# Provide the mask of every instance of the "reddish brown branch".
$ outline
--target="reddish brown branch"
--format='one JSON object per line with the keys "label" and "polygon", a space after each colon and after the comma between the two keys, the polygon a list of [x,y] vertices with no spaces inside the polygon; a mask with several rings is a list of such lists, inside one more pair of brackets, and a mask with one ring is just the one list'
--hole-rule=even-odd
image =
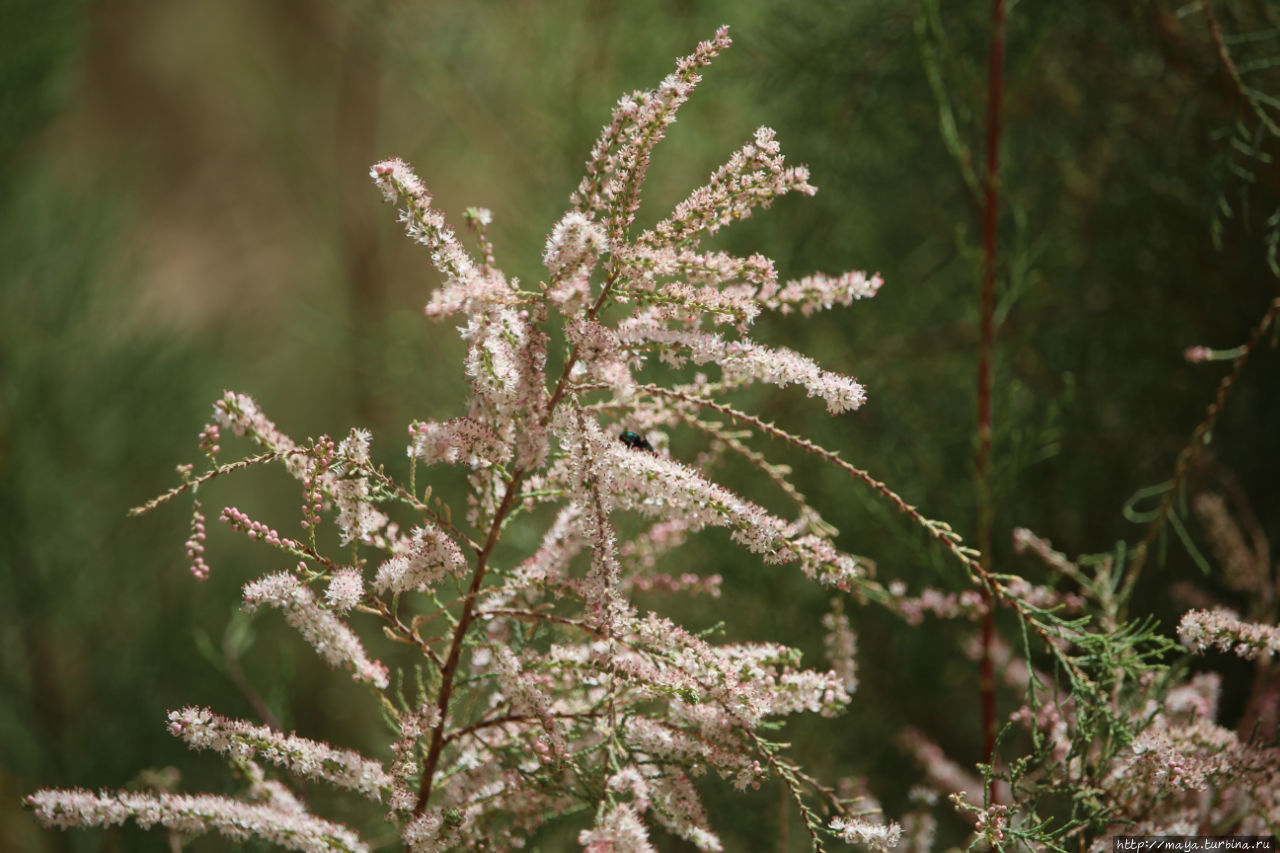
{"label": "reddish brown branch", "polygon": [[[1001,131],[1000,115],[1003,89],[1005,0],[993,0],[988,83],[988,117],[986,135],[986,167],[984,179],[983,246],[983,280],[981,298],[981,340],[977,386],[978,408],[978,445],[976,465],[979,505],[978,548],[983,569],[990,574],[994,515],[994,497],[991,472],[992,416],[992,365],[994,346],[995,287],[997,248],[999,150]],[[987,588],[984,592],[987,605],[982,622],[980,672],[981,714],[985,757],[994,766],[996,719],[994,676],[991,649],[994,639],[994,594]]]}
{"label": "reddish brown branch", "polygon": [[461,615],[455,628],[449,653],[441,672],[441,685],[437,703],[439,721],[433,730],[427,756],[423,767],[419,791],[414,810],[415,816],[423,813],[429,800],[436,771],[444,744],[445,727],[453,688],[466,634],[476,615],[476,602],[486,571],[488,560],[496,543],[503,523],[519,493],[524,472],[518,472],[509,483],[501,503],[494,515],[487,538],[478,557]]}
{"label": "reddish brown branch", "polygon": [[[429,801],[435,775],[445,742],[445,728],[455,679],[466,635],[477,615],[476,607],[489,559],[507,517],[514,506],[526,473],[525,469],[516,469],[512,474],[501,503],[495,512],[485,541],[477,556],[477,560],[459,620],[455,627],[449,654],[441,671],[441,685],[437,703],[440,718],[432,733],[427,755],[423,765],[419,790],[414,810],[415,816],[423,814]],[[579,357],[579,351],[575,345],[563,367],[557,383],[548,400],[541,426],[545,426],[552,413],[570,387],[570,374]],[[604,306],[616,280],[616,273],[609,276],[587,316],[593,319]]]}
{"label": "reddish brown branch", "polygon": [[[484,729],[514,723],[542,723],[542,718],[525,714],[513,713],[497,717],[481,720],[449,733],[444,740],[451,742],[476,733]],[[595,712],[550,712],[549,716],[553,719],[564,720],[596,719],[600,715]]]}

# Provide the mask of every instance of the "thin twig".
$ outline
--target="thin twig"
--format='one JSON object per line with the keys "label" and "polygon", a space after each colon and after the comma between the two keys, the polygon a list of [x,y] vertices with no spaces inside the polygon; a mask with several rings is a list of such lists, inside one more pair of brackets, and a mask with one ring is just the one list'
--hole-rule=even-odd
{"label": "thin twig", "polygon": [[371,601],[378,614],[393,625],[396,633],[415,646],[439,668],[443,668],[443,662],[427,642],[421,639],[416,630],[405,625],[396,613],[392,612],[383,600],[375,596],[367,596],[366,600]]}
{"label": "thin twig", "polygon": [[733,420],[743,422],[766,434],[783,440],[805,451],[818,456],[868,485],[890,501],[899,510],[925,529],[930,536],[941,543],[983,584],[995,584],[994,580],[976,558],[979,552],[964,545],[961,537],[947,523],[927,518],[884,483],[874,478],[867,472],[840,458],[838,454],[779,428],[754,416],[708,399],[654,385],[637,385],[638,389],[650,394],[682,401],[717,411]]}
{"label": "thin twig", "polygon": [[1280,136],[1280,126],[1267,113],[1265,108],[1253,94],[1254,90],[1246,85],[1232,59],[1208,0],[1201,0],[1201,8],[1205,16],[1209,31],[1226,72],[1240,95],[1247,103],[1255,115],[1273,136]]}
{"label": "thin twig", "polygon": [[[445,737],[446,741],[451,742],[484,729],[511,723],[530,722],[541,722],[541,717],[515,713],[503,715],[499,717],[481,720],[450,732]],[[547,715],[554,719],[594,719],[600,715],[594,712],[565,712],[551,711]]]}
{"label": "thin twig", "polygon": [[1204,419],[1196,426],[1189,442],[1180,452],[1176,460],[1174,474],[1136,555],[1127,568],[1119,597],[1121,604],[1119,620],[1123,621],[1129,595],[1135,585],[1152,547],[1167,522],[1193,459],[1210,440],[1213,430],[1229,396],[1252,352],[1280,313],[1280,297],[1273,299],[1263,316],[1251,332],[1238,357],[1233,361],[1231,371],[1220,380],[1214,400],[1208,405]]}
{"label": "thin twig", "polygon": [[269,461],[280,455],[272,451],[224,465],[219,466],[191,480],[185,482],[152,499],[145,504],[129,509],[128,516],[139,516],[151,511],[186,491],[194,489],[215,478],[231,472]]}

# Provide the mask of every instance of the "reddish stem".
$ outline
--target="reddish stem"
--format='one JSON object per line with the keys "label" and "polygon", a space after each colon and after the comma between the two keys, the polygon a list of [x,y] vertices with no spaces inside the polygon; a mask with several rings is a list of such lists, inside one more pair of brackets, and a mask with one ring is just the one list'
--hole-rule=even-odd
{"label": "reddish stem", "polygon": [[[492,519],[487,537],[477,556],[477,561],[459,620],[455,627],[449,653],[441,670],[441,686],[437,701],[438,722],[432,732],[427,754],[423,765],[418,794],[413,813],[415,817],[423,814],[429,802],[437,769],[447,740],[445,729],[448,718],[449,706],[467,632],[477,616],[476,607],[489,559],[500,535],[504,522],[514,506],[527,471],[521,467],[513,471],[504,496]],[[549,399],[540,425],[545,426],[555,408],[563,398],[570,386],[570,375],[579,355],[579,349],[575,346],[563,367],[555,388]],[[605,304],[617,275],[612,273],[606,281],[595,303],[587,313],[588,319],[594,319]]]}
{"label": "reddish stem", "polygon": [[478,557],[461,615],[455,628],[449,654],[441,671],[441,687],[437,702],[439,721],[433,730],[427,756],[424,763],[417,800],[414,809],[414,816],[423,814],[429,801],[437,768],[445,742],[445,728],[455,679],[467,631],[475,618],[478,596],[485,574],[489,557],[498,539],[503,522],[515,502],[523,477],[523,471],[517,471],[512,478],[491,523],[488,536]]}
{"label": "reddish stem", "polygon": [[[981,297],[981,341],[977,388],[978,404],[978,446],[976,462],[979,498],[979,526],[977,539],[983,568],[988,574],[992,568],[991,554],[993,535],[994,499],[991,477],[992,411],[992,357],[994,349],[995,278],[997,251],[998,186],[999,149],[1001,130],[1000,117],[1003,88],[1005,0],[993,0],[988,83],[988,116],[986,134],[986,166],[984,180],[983,243],[983,279]],[[994,766],[996,718],[994,675],[991,649],[994,638],[994,597],[992,589],[984,589],[986,608],[981,628],[982,650],[980,664],[980,682],[984,752],[986,759]]]}

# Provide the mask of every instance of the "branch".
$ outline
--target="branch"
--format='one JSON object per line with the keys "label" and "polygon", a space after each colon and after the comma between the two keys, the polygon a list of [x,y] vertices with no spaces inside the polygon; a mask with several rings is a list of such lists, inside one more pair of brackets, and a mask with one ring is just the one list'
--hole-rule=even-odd
{"label": "branch", "polygon": [[1173,476],[1138,552],[1126,571],[1119,597],[1121,604],[1120,620],[1124,618],[1128,598],[1146,561],[1147,554],[1169,519],[1178,493],[1188,472],[1191,463],[1203,446],[1210,442],[1213,430],[1229,396],[1252,352],[1280,313],[1280,297],[1273,299],[1266,312],[1252,331],[1240,354],[1233,362],[1231,371],[1221,379],[1214,398],[1207,408],[1205,417],[1195,428],[1189,442],[1178,455]]}
{"label": "branch", "polygon": [[[1000,115],[1003,91],[1005,6],[1003,0],[993,0],[988,80],[988,112],[984,185],[983,240],[983,283],[981,297],[981,341],[977,384],[978,410],[976,467],[977,471],[979,507],[978,545],[983,568],[990,573],[994,518],[994,495],[991,477],[992,411],[992,368],[995,330],[994,325],[997,248],[999,151],[1001,135]],[[994,612],[992,591],[988,588],[983,591],[988,604],[981,625],[980,689],[984,754],[993,768],[995,763],[996,719],[994,678],[991,651],[994,635]]]}

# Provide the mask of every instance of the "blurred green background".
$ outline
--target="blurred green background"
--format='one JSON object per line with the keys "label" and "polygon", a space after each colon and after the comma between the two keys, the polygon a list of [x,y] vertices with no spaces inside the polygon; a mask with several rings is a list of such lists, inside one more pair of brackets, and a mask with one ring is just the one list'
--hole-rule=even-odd
{"label": "blurred green background", "polygon": [[[145,767],[180,766],[185,790],[233,790],[218,759],[188,753],[163,728],[166,710],[194,702],[236,717],[254,714],[235,681],[251,682],[286,726],[348,746],[374,748],[373,719],[358,690],[327,671],[271,617],[250,623],[235,614],[239,585],[275,567],[270,554],[211,530],[212,580],[198,586],[185,571],[186,503],[128,520],[126,510],[173,485],[173,465],[197,459],[196,436],[223,387],[252,394],[295,437],[371,427],[379,459],[400,465],[408,419],[456,415],[465,390],[452,324],[428,325],[420,311],[435,276],[366,178],[370,164],[392,154],[412,162],[455,226],[469,204],[492,208],[499,266],[536,282],[541,248],[613,103],[622,93],[655,85],[693,45],[727,22],[737,44],[713,65],[655,157],[641,222],[655,221],[764,123],[775,128],[790,160],[810,165],[819,195],[785,200],[726,234],[721,247],[774,256],[784,279],[855,268],[882,272],[887,283],[876,300],[813,318],[765,318],[756,337],[802,350],[866,383],[871,398],[864,410],[834,419],[793,390],[757,393],[765,417],[818,439],[972,539],[979,214],[964,169],[982,159],[988,5],[859,0],[611,3],[51,0],[2,0],[0,41],[0,850],[166,849],[160,834],[43,832],[21,809],[21,797],[41,786],[124,787]],[[1120,511],[1134,491],[1166,479],[1227,366],[1185,364],[1185,347],[1239,345],[1278,290],[1268,259],[1280,197],[1275,138],[1238,95],[1195,2],[1016,4],[1009,15],[996,383],[996,567],[1038,577],[1038,568],[1011,555],[1010,530],[1028,525],[1074,556],[1143,535]],[[960,652],[969,626],[932,624],[913,632],[883,613],[856,609],[862,684],[847,717],[789,727],[796,756],[823,778],[864,775],[894,817],[919,774],[892,740],[904,723],[921,726],[964,763],[980,758],[976,667]],[[687,567],[725,575],[725,598],[683,615],[700,628],[734,613],[733,635],[790,642],[821,666],[821,616],[829,595],[711,542],[692,543]],[[1192,472],[1192,491],[1236,479],[1267,533],[1278,531],[1278,359],[1270,344],[1258,350],[1215,433],[1211,461]],[[770,446],[841,534],[840,545],[877,561],[881,578],[960,589],[959,572],[880,501],[841,476]],[[806,849],[802,830],[774,789],[741,798],[713,785],[709,795],[728,849]],[[1215,10],[1246,83],[1276,97],[1280,20],[1264,1]],[[267,472],[205,493],[211,528],[223,502],[292,530],[294,489]],[[1146,573],[1135,611],[1176,619],[1182,579],[1232,602],[1175,547]],[[568,844],[573,827],[549,834],[544,850]],[[315,790],[324,814],[352,817]]]}

